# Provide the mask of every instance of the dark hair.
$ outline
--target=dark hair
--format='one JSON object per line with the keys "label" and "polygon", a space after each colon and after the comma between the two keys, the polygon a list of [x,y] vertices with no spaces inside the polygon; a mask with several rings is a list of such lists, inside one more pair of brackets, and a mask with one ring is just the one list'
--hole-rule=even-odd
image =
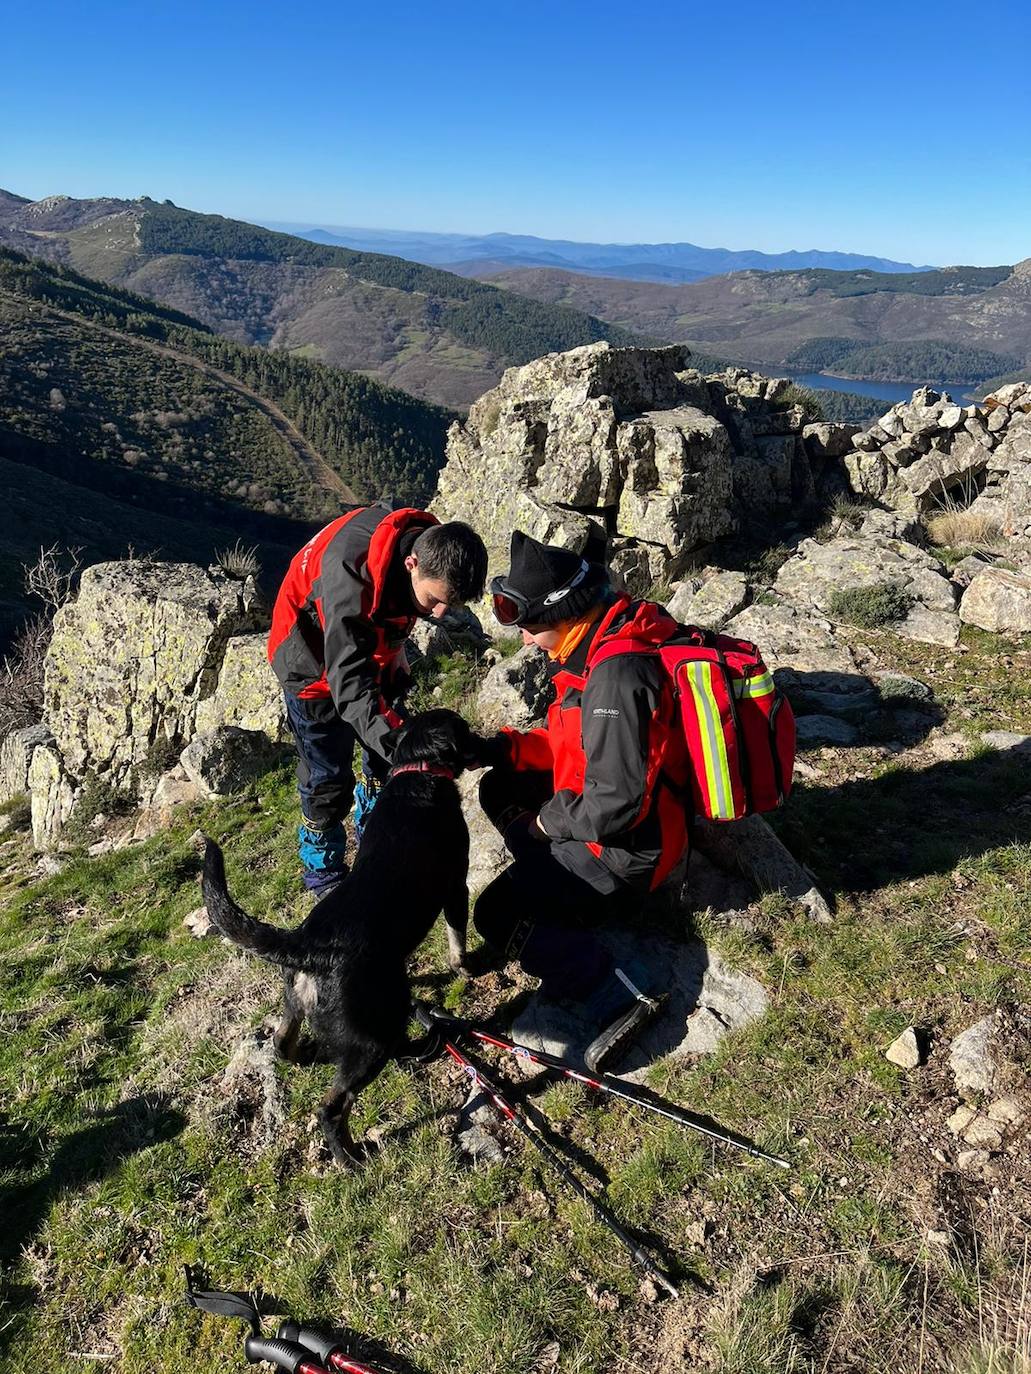
{"label": "dark hair", "polygon": [[419,559],[419,571],[424,577],[444,581],[449,593],[449,603],[464,604],[480,597],[484,591],[487,568],[487,552],[483,542],[470,526],[462,522],[455,521],[429,527],[420,534],[412,548],[412,553]]}

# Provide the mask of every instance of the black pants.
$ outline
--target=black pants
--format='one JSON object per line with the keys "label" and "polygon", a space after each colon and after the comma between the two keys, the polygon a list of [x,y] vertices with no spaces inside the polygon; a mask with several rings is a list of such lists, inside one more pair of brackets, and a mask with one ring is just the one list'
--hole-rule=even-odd
{"label": "black pants", "polygon": [[550,842],[533,826],[538,809],[553,793],[552,774],[495,768],[481,778],[479,793],[482,809],[504,838],[514,861],[477,897],[473,920],[482,938],[494,948],[520,963],[527,972],[542,979],[544,995],[582,1000],[612,971],[613,961],[595,935],[593,927],[624,908],[635,894],[620,885],[583,844]]}
{"label": "black pants", "polygon": [[[297,751],[297,773],[302,815],[305,824],[316,830],[327,830],[342,823],[352,808],[355,782],[353,763],[357,737],[353,729],[340,718],[330,698],[301,699],[286,693],[287,716]],[[380,758],[362,750],[362,771],[378,780],[386,773],[386,766]]]}

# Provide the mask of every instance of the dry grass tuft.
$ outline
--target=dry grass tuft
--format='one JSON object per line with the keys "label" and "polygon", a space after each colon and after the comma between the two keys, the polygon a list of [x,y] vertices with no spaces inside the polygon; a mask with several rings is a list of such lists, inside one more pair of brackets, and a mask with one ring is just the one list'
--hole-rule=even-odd
{"label": "dry grass tuft", "polygon": [[943,510],[927,518],[925,526],[928,537],[934,545],[949,548],[992,548],[1002,536],[1002,530],[998,522],[989,515],[957,508]]}

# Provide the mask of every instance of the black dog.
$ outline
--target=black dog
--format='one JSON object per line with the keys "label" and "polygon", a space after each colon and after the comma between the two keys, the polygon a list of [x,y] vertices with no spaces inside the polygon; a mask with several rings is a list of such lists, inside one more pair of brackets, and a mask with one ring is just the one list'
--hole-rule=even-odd
{"label": "black dog", "polygon": [[[442,909],[446,919],[450,967],[460,970],[466,950],[469,838],[454,778],[475,760],[481,742],[454,711],[434,710],[414,717],[399,733],[391,773],[369,818],[353,870],[317,904],[299,928],[280,929],[251,918],[234,903],[227,890],[223,856],[218,844],[207,840],[202,889],[209,916],[219,931],[237,944],[284,968],[284,1012],[274,1037],[278,1053],[295,1063],[335,1062],[337,1069],[318,1116],[333,1156],[341,1165],[359,1160],[348,1121],[356,1097],[397,1053],[420,1050],[405,1037],[411,1001],[405,967],[407,956],[422,942]],[[306,1015],[315,1039],[309,1045],[300,1041],[301,1024]]]}

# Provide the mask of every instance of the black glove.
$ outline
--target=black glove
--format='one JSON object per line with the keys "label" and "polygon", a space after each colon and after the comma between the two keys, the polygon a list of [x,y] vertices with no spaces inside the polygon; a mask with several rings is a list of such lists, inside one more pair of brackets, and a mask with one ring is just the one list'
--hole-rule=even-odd
{"label": "black glove", "polygon": [[510,763],[511,757],[511,746],[507,736],[500,732],[488,738],[474,734],[470,735],[471,745],[465,761],[468,768],[502,767]]}

